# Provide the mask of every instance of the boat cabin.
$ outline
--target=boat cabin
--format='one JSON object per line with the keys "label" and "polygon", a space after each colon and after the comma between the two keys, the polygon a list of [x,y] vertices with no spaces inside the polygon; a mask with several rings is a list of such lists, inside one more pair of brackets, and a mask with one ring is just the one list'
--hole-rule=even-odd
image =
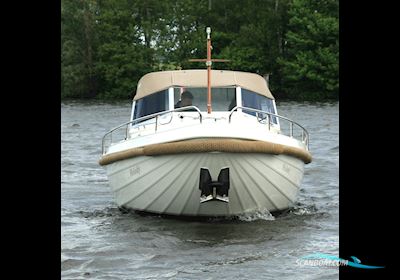
{"label": "boat cabin", "polygon": [[[137,91],[133,102],[131,119],[132,121],[158,112],[169,111],[186,106],[196,106],[205,116],[207,113],[207,70],[180,70],[178,71],[171,71],[155,72],[147,74],[141,78],[138,84]],[[236,107],[245,107],[268,112],[268,113],[277,114],[276,106],[274,98],[269,90],[266,82],[264,78],[256,74],[244,72],[220,70],[212,70],[211,88],[212,96],[212,111],[214,115],[226,114]],[[249,111],[241,109],[243,113],[259,117],[261,116],[254,111]],[[271,119],[271,124],[279,125],[278,119],[272,116]],[[188,111],[198,111],[192,108],[188,108]]]}

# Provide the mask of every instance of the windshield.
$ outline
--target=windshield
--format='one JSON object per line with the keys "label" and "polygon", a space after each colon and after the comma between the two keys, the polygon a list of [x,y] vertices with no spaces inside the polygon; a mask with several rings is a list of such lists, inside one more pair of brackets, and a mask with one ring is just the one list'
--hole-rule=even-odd
{"label": "windshield", "polygon": [[[261,95],[251,91],[242,88],[242,102],[244,107],[254,108],[255,109],[265,111],[271,113],[276,114],[276,112],[273,100]],[[251,115],[256,115],[256,113],[254,112],[243,110],[243,112],[244,112]],[[277,119],[276,117],[272,117],[271,119],[273,123],[277,124]],[[261,116],[259,113],[259,117],[264,118],[266,118],[266,116]]]}
{"label": "windshield", "polygon": [[136,101],[133,119],[135,119],[155,113],[164,111],[169,110],[169,105],[168,90],[164,90],[159,92],[158,92],[145,97]]}
{"label": "windshield", "polygon": [[[198,107],[202,111],[207,111],[207,88],[181,87],[174,87],[174,96],[175,108],[183,107],[192,105]],[[226,87],[222,88],[211,88],[212,98],[212,111],[228,111],[236,106],[236,89],[233,87]]]}

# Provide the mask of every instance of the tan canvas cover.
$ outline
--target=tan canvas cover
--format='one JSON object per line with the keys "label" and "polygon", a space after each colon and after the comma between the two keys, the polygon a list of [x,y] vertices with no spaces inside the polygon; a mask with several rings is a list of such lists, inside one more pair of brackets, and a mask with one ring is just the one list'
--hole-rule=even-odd
{"label": "tan canvas cover", "polygon": [[[139,81],[136,94],[134,100],[140,99],[146,96],[159,91],[164,90],[172,86],[195,87],[207,87],[207,70],[178,70],[176,71],[165,71],[148,73],[142,77]],[[243,88],[256,92],[269,98],[274,99],[268,87],[265,79],[261,76],[257,74],[245,72],[221,70],[211,70],[211,87],[239,86]]]}

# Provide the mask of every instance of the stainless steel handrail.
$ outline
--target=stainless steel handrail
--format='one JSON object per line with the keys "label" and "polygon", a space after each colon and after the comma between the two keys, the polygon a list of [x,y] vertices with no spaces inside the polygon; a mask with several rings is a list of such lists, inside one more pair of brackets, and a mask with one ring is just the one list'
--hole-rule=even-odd
{"label": "stainless steel handrail", "polygon": [[156,118],[155,129],[156,132],[158,128],[157,124],[159,116],[174,112],[186,111],[192,109],[194,109],[199,115],[200,123],[202,123],[203,117],[201,111],[195,106],[185,106],[187,107],[176,108],[176,109],[159,112],[155,113],[135,119],[124,123],[113,128],[106,133],[104,135],[102,139],[102,154],[105,154],[105,139],[109,134],[111,138],[111,144],[112,142],[112,133],[116,130],[121,128],[122,127],[127,126],[126,131],[125,140],[128,136],[128,125],[132,123],[137,123],[146,120],[154,118]]}
{"label": "stainless steel handrail", "polygon": [[297,126],[301,129],[302,133],[302,140],[305,144],[307,148],[308,151],[309,147],[309,134],[307,130],[302,126],[298,123],[288,118],[272,113],[265,111],[260,110],[247,107],[239,106],[235,106],[230,112],[228,119],[229,123],[231,123],[231,119],[234,112],[240,109],[247,111],[252,111],[256,113],[257,118],[258,120],[258,115],[259,113],[268,115],[268,128],[270,131],[271,121],[271,116],[288,121],[289,123],[290,137],[293,137],[293,125]]}
{"label": "stainless steel handrail", "polygon": [[[158,118],[163,115],[174,112],[178,112],[185,111],[192,109],[198,113],[200,122],[201,124],[203,120],[203,116],[200,110],[195,106],[189,106],[180,108],[170,110],[159,112],[138,118],[124,123],[118,126],[113,128],[104,135],[102,139],[102,154],[105,154],[105,140],[108,135],[110,135],[110,143],[112,143],[112,133],[116,130],[122,128],[120,127],[126,126],[125,139],[129,138],[128,137],[129,131],[129,124],[138,123],[150,119],[155,118],[155,133],[158,128]],[[269,131],[271,127],[271,117],[275,117],[279,119],[285,120],[289,122],[290,137],[293,137],[293,125],[298,126],[301,130],[302,134],[301,139],[305,144],[308,151],[309,147],[309,134],[307,130],[302,126],[296,122],[288,118],[269,112],[242,106],[236,106],[231,110],[228,118],[228,122],[231,123],[233,113],[240,109],[246,111],[251,111],[256,113],[257,119],[259,119],[259,114],[263,114],[267,115],[268,127]],[[168,123],[172,121],[173,116],[171,116],[171,119]]]}

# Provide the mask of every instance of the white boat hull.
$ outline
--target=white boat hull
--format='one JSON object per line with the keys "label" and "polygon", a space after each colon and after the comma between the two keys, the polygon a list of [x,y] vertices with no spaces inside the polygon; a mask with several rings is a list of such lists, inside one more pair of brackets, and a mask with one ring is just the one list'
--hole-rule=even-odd
{"label": "white boat hull", "polygon": [[[280,155],[249,153],[231,153],[211,152],[209,153],[194,153],[154,156],[140,156],[118,161],[107,165],[107,171],[110,185],[114,191],[116,203],[120,206],[136,210],[154,213],[173,215],[194,216],[231,216],[266,209],[271,212],[287,209],[293,205],[296,200],[300,183],[303,176],[304,162],[298,158],[286,155]],[[230,176],[229,203],[214,200],[200,203],[201,192],[199,186],[200,169],[205,168],[209,169],[212,179],[217,180],[220,169],[229,167]]]}

